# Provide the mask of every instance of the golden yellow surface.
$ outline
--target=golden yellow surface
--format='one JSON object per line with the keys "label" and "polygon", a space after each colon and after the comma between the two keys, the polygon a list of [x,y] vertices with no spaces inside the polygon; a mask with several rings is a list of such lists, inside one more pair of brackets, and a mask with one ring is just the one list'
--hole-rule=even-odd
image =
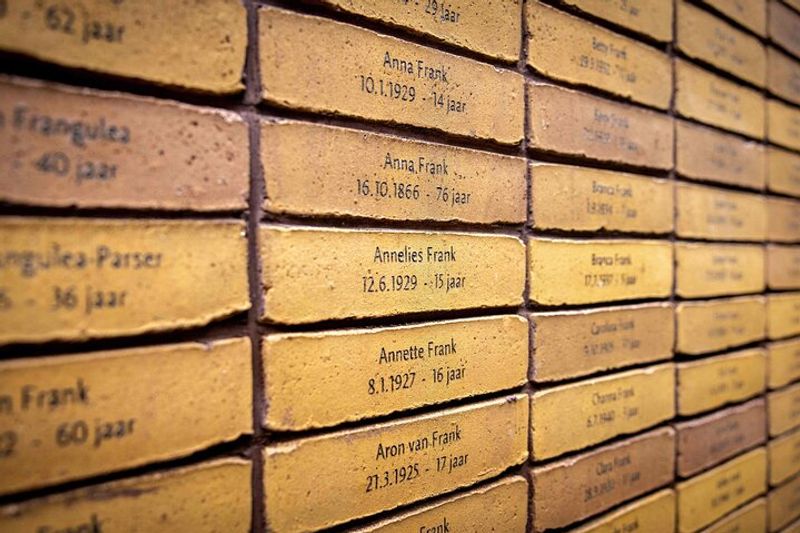
{"label": "golden yellow surface", "polygon": [[527,459],[528,402],[526,394],[512,396],[353,430],[349,430],[268,446],[264,451],[265,507],[269,530],[289,532],[321,529],[486,480]]}
{"label": "golden yellow surface", "polygon": [[0,255],[3,259],[0,271],[0,343],[60,340],[85,340],[90,338],[137,334],[203,325],[249,308],[244,222],[222,221],[0,217]]}
{"label": "golden yellow surface", "polygon": [[297,430],[327,426],[465,397],[518,387],[527,381],[528,355],[528,322],[516,314],[497,317],[435,322],[411,326],[339,330],[323,333],[276,334],[265,337],[262,349],[268,407],[264,417],[265,426],[277,430]]}
{"label": "golden yellow surface", "polygon": [[532,353],[531,373],[533,381],[540,382],[559,380],[591,374],[603,370],[617,368],[639,363],[652,362],[672,357],[675,332],[672,305],[663,303],[587,310],[535,313],[530,315],[534,349]]}
{"label": "golden yellow surface", "polygon": [[355,216],[395,220],[454,220],[473,223],[523,223],[526,219],[526,172],[524,159],[381,134],[289,120],[270,120],[261,123],[261,151],[267,194],[263,209],[272,212],[302,215]]}
{"label": "golden yellow surface", "polygon": [[530,300],[543,305],[580,304],[652,297],[665,297],[670,294],[673,274],[672,245],[666,241],[621,239],[617,240],[572,240],[539,237],[528,240],[528,249]]}
{"label": "golden yellow surface", "polygon": [[[266,101],[279,106],[431,128],[472,138],[492,140],[506,144],[516,144],[523,139],[523,77],[518,73],[376,33],[372,31],[322,18],[304,15],[270,7],[262,7],[259,11],[260,68],[262,80],[262,97]],[[502,105],[498,105],[498,95],[502,95]]]}
{"label": "golden yellow surface", "polygon": [[677,364],[677,393],[678,415],[689,416],[721,407],[729,403],[739,402],[764,392],[766,385],[766,358],[764,349],[753,349]]}
{"label": "golden yellow surface", "polygon": [[676,294],[685,298],[697,298],[762,292],[765,287],[765,248],[759,245],[729,244],[707,244],[680,242],[675,244],[676,274],[675,272]]}
{"label": "golden yellow surface", "polygon": [[763,339],[766,334],[766,299],[762,296],[751,296],[704,301],[682,302],[677,305],[675,314],[677,326],[676,351],[693,355],[720,350]]}
{"label": "golden yellow surface", "polygon": [[618,435],[633,433],[675,416],[675,365],[668,363],[637,370],[633,370],[559,386],[536,392],[531,397],[531,423],[532,459],[536,461],[554,457],[566,452],[583,448],[609,439]]}
{"label": "golden yellow surface", "polygon": [[246,11],[240,0],[172,0],[166,2],[87,0],[63,0],[59,2],[44,2],[37,0],[15,0],[8,3],[4,17],[0,18],[0,49],[21,53],[56,64],[222,95],[243,91],[242,75],[244,67],[247,32]]}
{"label": "golden yellow surface", "polygon": [[625,173],[573,166],[541,163],[530,163],[531,185],[530,189],[531,207],[531,222],[534,228],[543,230],[554,229],[581,231],[611,230],[646,233],[670,233],[673,228],[673,185],[669,181]]}
{"label": "golden yellow surface", "polygon": [[764,98],[759,92],[728,80],[681,59],[675,59],[676,92],[675,97],[675,109],[682,116],[759,139],[763,139],[765,134],[765,109]]}

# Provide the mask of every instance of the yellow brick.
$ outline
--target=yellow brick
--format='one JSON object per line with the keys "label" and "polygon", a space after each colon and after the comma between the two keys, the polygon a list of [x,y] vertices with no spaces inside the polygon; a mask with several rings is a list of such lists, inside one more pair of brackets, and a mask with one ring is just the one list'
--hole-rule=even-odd
{"label": "yellow brick", "polygon": [[246,263],[246,241],[243,222],[209,221],[145,220],[5,217],[0,220],[0,319],[0,343],[72,340],[135,334],[198,326],[249,308]]}
{"label": "yellow brick", "polygon": [[50,357],[0,361],[0,434],[4,459],[0,464],[0,476],[4,480],[0,494],[39,487],[141,465],[148,462],[183,456],[219,443],[232,440],[251,431],[252,389],[250,342],[241,337],[206,345],[194,343]]}
{"label": "yellow brick", "polygon": [[800,432],[796,431],[772,440],[768,443],[769,465],[769,481],[772,486],[781,484],[800,471]]}
{"label": "yellow brick", "polygon": [[767,246],[767,284],[772,289],[796,289],[800,288],[800,245],[783,245],[771,244]]}
{"label": "yellow brick", "polygon": [[672,72],[668,57],[663,52],[541,3],[537,0],[531,0],[526,7],[528,45],[527,64],[544,75],[574,84],[586,84],[635,101],[667,110],[670,101]]}
{"label": "yellow brick", "polygon": [[521,2],[517,0],[457,0],[449,2],[433,2],[382,0],[322,0],[323,4],[329,5],[337,9],[432,36],[447,43],[466,48],[472,51],[515,63],[519,58],[520,50],[521,16]]}
{"label": "yellow brick", "polygon": [[766,332],[766,299],[760,296],[753,296],[679,303],[676,307],[676,319],[677,327],[676,352],[694,355],[721,350],[764,339]]}
{"label": "yellow brick", "polygon": [[771,142],[777,144],[796,150],[800,150],[800,110],[796,107],[785,104],[777,100],[769,99],[766,106],[768,118],[767,138]]}
{"label": "yellow brick", "polygon": [[702,9],[689,4],[684,0],[678,0],[677,8],[676,44],[677,48],[692,58],[704,61],[760,87],[765,87],[767,64],[765,48],[758,39],[736,28],[717,17]]}
{"label": "yellow brick", "polygon": [[775,532],[788,525],[793,521],[800,518],[800,477],[795,477],[793,480],[788,482],[784,485],[771,491],[768,496],[769,519],[770,531]]}
{"label": "yellow brick", "polygon": [[654,494],[635,501],[603,516],[582,527],[572,530],[576,533],[616,533],[641,530],[650,533],[675,533],[675,520],[676,500],[674,491],[667,488]]}
{"label": "yellow brick", "polygon": [[251,463],[238,459],[222,459],[201,464],[102,484],[0,508],[0,529],[7,533],[19,533],[52,531],[97,532],[132,531],[167,533],[182,531],[209,533],[221,531],[246,533],[251,529]]}
{"label": "yellow brick", "polygon": [[565,0],[566,4],[574,6],[581,10],[639,33],[647,35],[659,41],[671,41],[672,37],[673,7],[671,2],[663,2],[659,0],[618,0],[610,3],[605,0]]}
{"label": "yellow brick", "polygon": [[679,237],[690,238],[701,238],[717,240],[750,241],[762,241],[766,239],[767,229],[767,216],[765,198],[759,194],[733,192],[722,189],[691,184],[679,183],[675,187],[676,205],[676,233]]}
{"label": "yellow brick", "polygon": [[60,65],[213,93],[236,93],[243,89],[242,79],[247,35],[246,11],[240,0],[176,1],[163,4],[147,2],[110,2],[102,0],[69,0],[56,3],[46,3],[36,0],[18,0],[5,3],[4,17],[0,17],[0,49],[23,54]]}
{"label": "yellow brick", "polygon": [[619,172],[614,172],[574,166],[532,163],[530,171],[531,179],[531,222],[535,229],[556,229],[580,231],[596,231],[601,229],[645,233],[669,233],[673,227],[673,187],[669,181]]}
{"label": "yellow brick", "polygon": [[770,0],[768,6],[768,32],[771,40],[783,47],[795,56],[800,57],[800,13],[789,8],[781,2],[777,0]]}
{"label": "yellow brick", "polygon": [[264,495],[268,530],[285,532],[317,530],[443,493],[491,478],[526,460],[528,414],[527,395],[516,395],[431,414],[269,446],[264,453]]}
{"label": "yellow brick", "polygon": [[550,458],[608,440],[614,436],[634,433],[673,417],[675,413],[674,397],[675,379],[675,366],[670,363],[644,369],[628,371],[535,392],[531,398],[531,425],[532,459],[536,461]]}
{"label": "yellow brick", "polygon": [[767,152],[768,176],[768,190],[800,197],[800,155],[776,147],[770,146]]}
{"label": "yellow brick", "polygon": [[521,304],[524,285],[524,246],[518,238],[502,235],[472,234],[440,232],[435,233],[395,231],[322,229],[306,227],[263,226],[260,233],[265,305],[263,319],[283,323],[305,323],[329,319],[378,316],[425,311],[517,306]]}
{"label": "yellow brick", "polygon": [[768,47],[767,52],[768,69],[767,86],[770,92],[791,101],[796,104],[800,104],[800,61],[795,59],[773,47]]}
{"label": "yellow brick", "polygon": [[795,339],[784,341],[774,342],[767,344],[768,354],[768,384],[770,388],[779,388],[799,379],[800,379],[800,339]]}
{"label": "yellow brick", "polygon": [[678,503],[678,531],[682,533],[690,533],[710,524],[749,500],[765,492],[766,488],[766,453],[764,448],[759,448],[677,485]]}
{"label": "yellow brick", "polygon": [[532,468],[531,476],[533,503],[531,518],[533,531],[537,533],[566,526],[607,510],[620,503],[652,491],[672,482],[674,478],[675,448],[675,433],[671,428],[665,427],[588,451]]}
{"label": "yellow brick", "polygon": [[671,291],[673,270],[672,265],[672,245],[668,242],[637,240],[594,240],[588,241],[544,238],[533,238],[528,244],[530,300],[543,305],[581,304],[652,297],[667,297]]}
{"label": "yellow brick", "polygon": [[267,407],[264,422],[267,427],[277,430],[297,430],[327,426],[464,397],[518,387],[527,381],[528,353],[528,322],[515,314],[500,317],[460,320],[390,328],[340,330],[331,332],[271,335],[265,338],[263,346]]}
{"label": "yellow brick", "polygon": [[724,133],[714,129],[679,120],[676,123],[676,169],[679,174],[688,178],[740,186],[759,190],[764,188],[766,180],[766,158],[764,146],[753,141],[745,140],[735,135]]}
{"label": "yellow brick", "polygon": [[795,292],[786,294],[772,294],[768,295],[767,304],[767,330],[769,339],[778,339],[800,334],[800,292]]}
{"label": "yellow brick", "polygon": [[675,59],[676,86],[675,107],[679,115],[759,139],[764,139],[765,121],[764,98],[759,92],[737,84],[683,60]]}
{"label": "yellow brick", "polygon": [[352,530],[353,533],[369,533],[373,532],[390,533],[453,531],[493,531],[513,533],[522,533],[526,531],[528,501],[528,482],[520,476],[512,476],[478,489],[400,514],[359,529]]}
{"label": "yellow brick", "polygon": [[730,403],[739,402],[764,392],[766,385],[766,352],[762,349],[753,349],[712,357],[697,361],[681,363],[677,365],[677,392],[678,414],[687,416],[718,408]]}
{"label": "yellow brick", "polygon": [[767,197],[768,229],[768,240],[775,242],[796,242],[800,241],[800,201],[786,199],[775,197]]}
{"label": "yellow brick", "polygon": [[245,209],[247,205],[249,163],[247,126],[239,116],[231,112],[87,89],[77,89],[20,78],[0,76],[0,115],[7,117],[7,126],[0,130],[0,160],[7,162],[6,171],[0,174],[0,199],[10,202],[42,206],[106,208],[135,208],[204,211]]}
{"label": "yellow brick", "polygon": [[707,5],[715,9],[739,23],[762,37],[766,37],[767,27],[767,15],[766,0],[749,0],[745,1],[737,0],[700,0]]}
{"label": "yellow brick", "polygon": [[770,436],[774,437],[800,426],[800,384],[796,384],[776,391],[771,392],[767,395],[768,405],[768,423]]}
{"label": "yellow brick", "polygon": [[756,245],[706,244],[679,242],[675,244],[676,269],[675,273],[676,293],[683,298],[697,298],[762,292],[765,288],[764,247]]}
{"label": "yellow brick", "polygon": [[523,223],[526,218],[526,172],[524,159],[350,129],[286,120],[272,120],[261,125],[261,154],[267,193],[264,210],[297,215],[354,216],[396,220],[455,220],[473,223]]}
{"label": "yellow brick", "polygon": [[766,531],[767,523],[767,507],[765,498],[760,498],[731,513],[703,531],[703,533],[722,533],[753,532],[753,533]]}
{"label": "yellow brick", "polygon": [[667,169],[672,167],[674,130],[672,118],[664,114],[575,91],[545,84],[528,84],[529,147],[538,150],[585,157],[590,159],[623,163],[632,165]]}
{"label": "yellow brick", "polygon": [[672,307],[668,304],[648,304],[623,307],[615,307],[591,310],[539,313],[531,314],[533,342],[531,373],[533,381],[542,382],[566,379],[590,374],[605,370],[671,358],[674,339],[674,324]]}
{"label": "yellow brick", "polygon": [[793,8],[797,11],[800,11],[800,0],[783,0],[787,5]]}
{"label": "yellow brick", "polygon": [[[262,96],[266,101],[279,106],[431,128],[459,135],[511,144],[519,143],[523,137],[523,79],[520,74],[332,20],[299,14],[271,7],[264,7],[259,10],[260,67],[262,79]],[[503,105],[497,105],[498,95],[502,95]]]}

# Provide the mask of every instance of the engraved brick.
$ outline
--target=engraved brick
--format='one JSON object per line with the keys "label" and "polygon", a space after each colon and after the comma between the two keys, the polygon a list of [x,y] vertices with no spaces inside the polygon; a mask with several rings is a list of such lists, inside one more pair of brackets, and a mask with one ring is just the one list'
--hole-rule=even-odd
{"label": "engraved brick", "polygon": [[796,150],[800,150],[800,109],[777,100],[769,99],[766,106],[768,119],[767,137],[770,142]]}
{"label": "engraved brick", "polygon": [[191,343],[52,357],[0,361],[0,433],[9,447],[0,466],[0,476],[4,480],[0,493],[7,493],[49,485],[186,455],[250,432],[252,410],[250,344],[246,338],[219,341],[206,345]]}
{"label": "engraved brick", "polygon": [[328,527],[489,479],[522,462],[527,458],[528,407],[525,394],[507,397],[391,422],[273,445],[264,450],[264,493],[268,531],[307,531]]}
{"label": "engraved brick", "polygon": [[620,2],[611,6],[604,0],[565,0],[566,4],[571,5],[585,12],[602,18],[608,21],[663,42],[672,40],[673,7],[671,3],[658,0],[634,0],[626,2]]}
{"label": "engraved brick", "polygon": [[18,0],[8,5],[0,19],[0,49],[23,54],[60,65],[213,93],[235,93],[241,91],[247,35],[246,11],[240,0],[224,0],[171,2],[167,5],[145,2],[109,2],[101,0],[70,0],[49,4],[34,0]]}
{"label": "engraved brick", "polygon": [[772,389],[782,387],[800,379],[800,339],[793,339],[791,340],[775,342],[767,344],[768,356],[768,386]]}
{"label": "engraved brick", "polygon": [[800,155],[773,146],[769,146],[767,152],[768,178],[768,187],[770,191],[778,192],[795,196],[800,196]]}
{"label": "engraved brick", "polygon": [[675,188],[676,202],[676,234],[680,237],[740,241],[762,241],[766,239],[767,227],[766,203],[764,197],[758,194],[734,192],[712,187],[682,183],[678,183]]}
{"label": "engraved brick", "polygon": [[738,0],[702,0],[700,1],[717,10],[721,13],[741,24],[755,33],[762,37],[766,37],[767,27],[767,15],[766,0],[749,0],[745,2]]}
{"label": "engraved brick", "polygon": [[694,355],[721,350],[745,344],[763,339],[766,334],[766,298],[759,296],[751,296],[704,301],[682,302],[677,305],[675,314],[677,325],[676,352]]}
{"label": "engraved brick", "polygon": [[537,391],[531,397],[531,425],[532,459],[537,461],[546,459],[602,442],[618,435],[630,434],[655,425],[674,416],[675,366],[671,363],[634,370]]}
{"label": "engraved brick", "polygon": [[676,120],[676,170],[680,175],[692,179],[710,181],[761,190],[766,184],[766,158],[764,146],[753,141],[749,141],[732,134],[724,133],[714,129],[680,120]]}
{"label": "engraved brick", "polygon": [[786,199],[775,197],[767,197],[768,229],[768,240],[775,242],[796,242],[800,241],[800,201]]}
{"label": "engraved brick", "polygon": [[305,323],[329,319],[378,316],[425,311],[515,306],[521,305],[525,276],[525,248],[518,238],[502,235],[392,231],[323,229],[306,227],[264,226],[260,231],[265,306],[263,319],[283,323]]}
{"label": "engraved brick", "polygon": [[529,147],[538,150],[584,157],[595,160],[616,162],[639,166],[663,169],[671,168],[674,136],[673,119],[667,115],[571,90],[544,84],[528,84]]}
{"label": "engraved brick", "polygon": [[765,289],[764,247],[755,245],[704,244],[680,242],[675,244],[676,277],[676,293],[683,298],[698,298],[761,292]]}
{"label": "engraved brick", "polygon": [[788,525],[793,521],[800,518],[800,477],[796,477],[784,485],[771,491],[768,496],[768,506],[770,531],[775,532]]}
{"label": "engraved brick", "polygon": [[796,104],[800,104],[800,62],[788,55],[773,47],[768,47],[767,52],[767,62],[768,66],[767,77],[767,86],[770,92],[788,100]]}
{"label": "engraved brick", "polygon": [[121,220],[97,219],[4,217],[0,224],[0,343],[72,340],[135,334],[198,326],[249,308],[246,263],[246,242],[243,222],[233,221]]}
{"label": "engraved brick", "polygon": [[767,335],[769,339],[779,339],[795,335],[800,334],[800,292],[784,294],[772,294],[768,295],[767,304]]}
{"label": "engraved brick", "polygon": [[797,57],[800,57],[800,13],[789,8],[782,3],[776,0],[770,0],[768,6],[768,33],[771,40],[778,44]]}
{"label": "engraved brick", "polygon": [[619,503],[670,483],[674,479],[675,435],[671,428],[662,428],[654,431],[533,469],[532,473],[533,497],[532,525],[535,532],[562,527],[606,510]]}
{"label": "engraved brick", "polygon": [[726,533],[749,532],[761,532],[766,531],[767,523],[767,506],[765,498],[760,498],[727,515],[703,531],[703,533]]}
{"label": "engraved brick", "polygon": [[554,381],[592,374],[600,371],[671,358],[674,339],[674,324],[672,308],[670,304],[649,304],[588,310],[538,313],[531,314],[533,345],[530,368],[531,379],[536,382]]}
{"label": "engraved brick", "polygon": [[797,384],[778,390],[770,392],[767,396],[768,418],[769,430],[770,436],[775,437],[800,426],[800,384]]}
{"label": "engraved brick", "polygon": [[462,0],[454,2],[397,2],[393,0],[321,0],[321,2],[341,10],[421,33],[430,35],[444,42],[507,61],[517,62],[520,53],[521,13],[521,4],[518,0],[510,1],[498,1]]}
{"label": "engraved brick", "polygon": [[[262,96],[267,102],[284,107],[432,128],[454,134],[512,144],[520,142],[523,137],[523,77],[517,73],[401,40],[347,24],[270,7],[262,7],[259,11],[260,68],[262,79]],[[502,95],[502,105],[498,105],[498,95]]]}
{"label": "engraved brick", "polygon": [[547,76],[574,84],[589,85],[632,100],[666,110],[670,102],[672,73],[667,55],[654,48],[533,0],[526,6],[528,48],[527,65]]}
{"label": "engraved brick", "polygon": [[799,472],[800,472],[800,431],[796,431],[791,433],[777,438],[770,441],[768,446],[769,464],[769,479],[770,485],[775,486],[784,482]]}
{"label": "engraved brick", "polygon": [[682,116],[759,139],[763,139],[765,131],[765,117],[764,98],[759,92],[728,80],[683,60],[675,59],[676,87],[675,110]]}
{"label": "engraved brick", "polygon": [[672,283],[672,247],[670,242],[635,240],[594,240],[588,241],[544,238],[533,238],[528,244],[530,299],[534,302],[544,305],[580,304],[630,299],[665,297],[670,294]]}
{"label": "engraved brick", "polygon": [[263,121],[261,128],[261,152],[267,191],[264,209],[271,212],[307,216],[355,216],[395,220],[455,220],[473,223],[523,223],[526,219],[526,171],[523,159],[374,133],[289,120]]}
{"label": "engraved brick", "polygon": [[796,289],[800,288],[800,245],[783,245],[771,244],[767,246],[767,285],[772,289]]}
{"label": "engraved brick", "polygon": [[688,416],[718,408],[730,403],[739,402],[762,393],[766,388],[766,351],[760,348],[748,350],[677,364],[677,393],[678,415]]}
{"label": "engraved brick", "polygon": [[512,476],[478,489],[445,499],[438,503],[422,506],[411,511],[390,517],[365,527],[353,530],[353,533],[367,533],[371,532],[396,533],[435,531],[499,531],[513,533],[522,533],[526,531],[528,501],[528,483],[523,477]]}
{"label": "engraved brick", "polygon": [[535,163],[530,165],[531,185],[531,221],[534,228],[543,230],[552,229],[579,231],[592,231],[603,230],[645,233],[669,233],[673,227],[673,187],[669,181],[630,174],[573,166]]}
{"label": "engraved brick", "polygon": [[8,202],[54,207],[125,208],[206,211],[245,209],[247,205],[249,160],[247,126],[239,116],[231,112],[192,106],[174,102],[85,89],[77,89],[20,78],[0,76],[0,116],[7,117],[6,127],[0,130],[0,159],[4,166],[0,179],[0,199]]}
{"label": "engraved brick", "polygon": [[677,472],[680,477],[689,477],[729,459],[750,448],[765,443],[767,438],[766,421],[766,402],[760,398],[741,405],[717,411],[702,417],[681,422],[675,425],[677,433]]}
{"label": "engraved brick", "polygon": [[676,500],[674,491],[667,489],[658,492],[635,501],[616,510],[606,514],[582,527],[572,530],[576,533],[609,533],[633,531],[639,530],[651,533],[674,533],[675,527]]}
{"label": "engraved brick", "polygon": [[53,531],[96,532],[117,531],[144,531],[158,533],[171,533],[177,531],[208,533],[219,531],[247,533],[251,526],[251,462],[238,459],[222,459],[186,467],[110,482],[0,508],[0,529],[7,533],[19,533]]}
{"label": "engraved brick", "polygon": [[[340,330],[331,332],[270,335],[264,339],[263,352],[267,405],[264,422],[267,427],[277,430],[298,430],[332,425],[460,398],[516,387],[526,383],[528,343],[527,322],[516,314],[498,317],[439,322],[400,327]],[[340,397],[347,390],[346,400],[332,402],[331,398]],[[347,353],[346,359],[336,355]]]}
{"label": "engraved brick", "polygon": [[712,523],[751,499],[766,492],[766,453],[763,447],[746,453],[700,475],[680,483],[676,486],[678,497],[678,531],[682,533],[693,532]]}
{"label": "engraved brick", "polygon": [[677,10],[676,41],[677,48],[692,58],[706,62],[760,87],[765,87],[767,63],[765,48],[758,39],[745,32],[739,30],[703,9],[696,7],[683,0],[676,2]]}

